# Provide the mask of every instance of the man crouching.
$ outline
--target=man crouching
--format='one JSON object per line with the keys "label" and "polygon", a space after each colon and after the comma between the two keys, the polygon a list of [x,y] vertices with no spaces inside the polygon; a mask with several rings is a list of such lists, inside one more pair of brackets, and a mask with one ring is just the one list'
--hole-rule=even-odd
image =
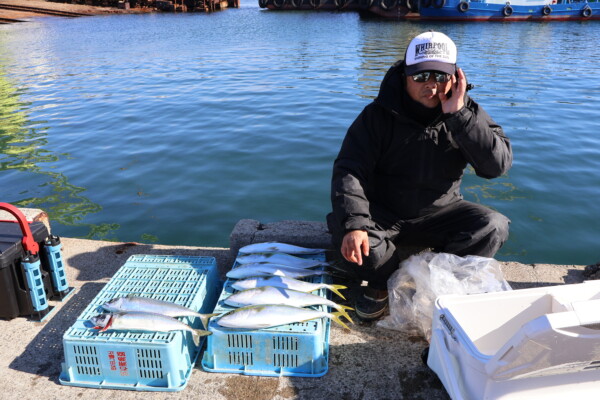
{"label": "man crouching", "polygon": [[333,167],[331,196],[333,212],[326,216],[334,247],[368,285],[363,286],[355,304],[357,316],[366,321],[379,319],[387,309],[387,279],[399,267],[400,259],[396,252],[396,245],[424,246],[460,256],[473,255],[493,257],[507,239],[510,220],[501,214],[481,205],[463,200],[460,187],[465,167],[470,163],[478,176],[489,179],[502,176],[512,165],[512,148],[501,127],[474,101],[467,94],[467,82],[464,72],[456,66],[457,51],[454,42],[442,32],[426,32],[413,38],[407,49],[405,59],[394,64],[385,75],[377,98],[364,109],[349,128]]}

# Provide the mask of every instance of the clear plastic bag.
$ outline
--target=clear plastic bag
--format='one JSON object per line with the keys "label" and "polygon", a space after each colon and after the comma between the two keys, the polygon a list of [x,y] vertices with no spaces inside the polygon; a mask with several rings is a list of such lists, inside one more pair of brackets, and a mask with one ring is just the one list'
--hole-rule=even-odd
{"label": "clear plastic bag", "polygon": [[423,336],[429,341],[431,337],[432,318],[435,300],[438,296],[446,294],[470,294],[511,290],[510,286],[503,277],[499,264],[495,259],[476,256],[461,257],[445,253],[424,252],[410,257],[401,263],[400,269],[392,274],[388,281],[390,315],[378,322],[377,326],[389,329],[404,331],[411,334]]}

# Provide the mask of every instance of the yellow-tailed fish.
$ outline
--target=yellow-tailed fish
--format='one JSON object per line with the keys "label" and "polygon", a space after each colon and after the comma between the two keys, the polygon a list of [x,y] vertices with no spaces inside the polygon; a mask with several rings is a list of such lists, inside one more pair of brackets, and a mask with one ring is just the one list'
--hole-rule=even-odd
{"label": "yellow-tailed fish", "polygon": [[261,243],[256,243],[245,246],[239,249],[239,254],[264,253],[284,253],[292,255],[296,254],[303,255],[307,255],[323,253],[327,249],[313,248],[309,248],[278,242],[265,242]]}
{"label": "yellow-tailed fish", "polygon": [[240,255],[236,258],[236,262],[240,264],[257,263],[268,263],[284,265],[299,268],[310,268],[320,266],[330,266],[329,262],[306,258],[297,257],[292,255],[280,253],[255,253],[251,254],[244,254]]}
{"label": "yellow-tailed fish", "polygon": [[193,337],[194,343],[198,346],[200,342],[200,337],[209,335],[212,333],[205,330],[195,329],[180,321],[172,317],[159,314],[139,312],[128,312],[124,313],[117,313],[101,314],[93,317],[89,320],[95,325],[94,329],[98,329],[102,332],[109,330],[122,330],[152,332],[166,332],[182,330],[191,332]]}
{"label": "yellow-tailed fish", "polygon": [[320,283],[313,283],[300,280],[284,276],[266,276],[262,277],[253,277],[233,282],[231,286],[237,290],[245,290],[259,287],[268,286],[285,288],[308,293],[323,288],[330,290],[335,293],[343,299],[346,299],[339,291],[339,290],[348,288],[346,286],[334,284]]}
{"label": "yellow-tailed fish", "polygon": [[289,289],[266,286],[234,293],[224,300],[225,304],[235,307],[241,307],[253,305],[270,304],[287,305],[299,307],[306,307],[316,305],[324,305],[336,309],[343,316],[351,322],[353,322],[345,310],[353,310],[352,308],[338,304],[321,296]]}
{"label": "yellow-tailed fish", "polygon": [[325,275],[329,273],[323,271],[308,269],[290,267],[276,264],[262,263],[252,263],[250,264],[243,264],[227,272],[226,277],[234,279],[243,279],[251,277],[264,276],[283,276],[295,278],[299,278],[317,275]]}
{"label": "yellow-tailed fish", "polygon": [[304,322],[315,319],[325,317],[331,319],[345,328],[349,329],[347,325],[339,318],[341,313],[337,312],[331,313],[305,308],[283,305],[255,305],[238,308],[225,314],[217,319],[217,323],[221,326],[229,328],[248,329],[260,329],[300,322]]}
{"label": "yellow-tailed fish", "polygon": [[146,312],[159,314],[174,317],[178,317],[187,316],[200,318],[204,328],[208,327],[208,320],[213,316],[219,314],[202,314],[180,305],[156,299],[128,295],[130,296],[114,298],[102,305],[105,310],[116,313],[123,312]]}

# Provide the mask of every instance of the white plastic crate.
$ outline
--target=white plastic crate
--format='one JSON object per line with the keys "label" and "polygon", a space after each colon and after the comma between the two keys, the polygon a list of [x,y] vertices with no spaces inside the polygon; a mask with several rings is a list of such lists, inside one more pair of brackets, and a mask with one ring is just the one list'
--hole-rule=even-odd
{"label": "white plastic crate", "polygon": [[[130,295],[154,298],[171,302],[196,310],[201,313],[212,313],[221,288],[219,283],[216,263],[214,257],[136,255],[130,257],[82,313],[73,326],[66,331],[63,337],[65,360],[59,380],[62,384],[87,387],[155,391],[178,391],[186,386],[201,348],[194,345],[191,333],[186,331],[160,332],[109,331],[101,332],[90,327],[89,319],[101,311],[101,305],[113,298]],[[202,328],[199,317],[183,317],[179,319],[196,329]]]}
{"label": "white plastic crate", "polygon": [[428,362],[429,367],[438,375],[453,400],[561,399],[575,397],[588,400],[598,398],[600,391],[600,281],[591,281],[586,283],[472,295],[451,295],[441,296],[436,300]]}

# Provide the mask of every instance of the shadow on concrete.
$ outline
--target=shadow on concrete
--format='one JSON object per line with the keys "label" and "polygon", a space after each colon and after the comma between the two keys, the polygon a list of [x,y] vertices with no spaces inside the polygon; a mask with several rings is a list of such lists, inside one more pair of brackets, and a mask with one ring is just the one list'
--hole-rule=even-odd
{"label": "shadow on concrete", "polygon": [[572,284],[581,283],[586,279],[584,275],[584,271],[579,269],[569,269],[565,278],[565,284]]}
{"label": "shadow on concrete", "polygon": [[22,354],[17,357],[9,364],[9,368],[36,375],[36,379],[44,377],[53,382],[59,384],[58,378],[61,371],[61,364],[64,360],[62,341],[63,334],[69,327],[73,325],[79,316],[102,288],[105,284],[92,282],[85,284],[67,299],[67,303],[55,312],[37,335],[26,347]]}
{"label": "shadow on concrete", "polygon": [[428,345],[424,340],[397,332],[371,327],[362,326],[348,334],[365,339],[372,335],[378,340],[368,340],[358,343],[331,345],[329,349],[329,367],[325,375],[320,377],[287,377],[285,386],[281,387],[279,378],[251,376],[230,374],[218,390],[226,399],[266,400],[274,398],[282,398],[300,400],[329,400],[333,399],[352,400],[379,399],[444,400],[450,399],[437,376],[421,362],[420,353]]}
{"label": "shadow on concrete", "polygon": [[520,282],[508,280],[507,281],[513,290],[522,289],[534,288],[538,287],[542,287],[553,286],[557,284],[553,282]]}
{"label": "shadow on concrete", "polygon": [[[420,355],[422,350],[429,345],[424,340],[401,333],[373,327],[358,327],[362,334],[372,335],[376,340],[330,347],[329,371],[321,380],[319,385],[329,393],[321,398],[360,399],[449,399],[439,379],[429,368],[422,363]],[[321,396],[303,380],[294,384],[298,391],[298,399],[313,399]]]}

